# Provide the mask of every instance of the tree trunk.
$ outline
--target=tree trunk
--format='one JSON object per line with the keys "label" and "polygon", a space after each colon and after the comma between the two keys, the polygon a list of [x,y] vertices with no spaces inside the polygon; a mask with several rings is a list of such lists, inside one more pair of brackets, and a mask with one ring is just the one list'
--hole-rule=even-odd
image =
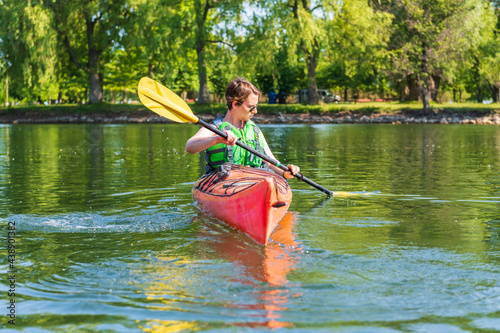
{"label": "tree trunk", "polygon": [[476,89],[476,99],[477,103],[481,103],[483,102],[483,98],[482,91],[480,83],[478,83]]}
{"label": "tree trunk", "polygon": [[428,90],[429,84],[428,63],[426,43],[423,43],[422,48],[422,53],[420,73],[418,76],[418,83],[420,87],[420,92],[423,105],[423,113],[429,113],[431,109],[429,99],[429,88]]}
{"label": "tree trunk", "polygon": [[206,58],[205,49],[206,45],[205,34],[205,24],[210,6],[208,0],[206,0],[204,8],[202,8],[201,0],[195,0],[195,6],[197,29],[197,39],[196,46],[198,65],[199,87],[199,95],[197,103],[200,104],[205,104],[210,102],[210,96],[208,88],[207,72],[206,67]]}
{"label": "tree trunk", "polygon": [[60,90],[58,94],[58,98],[57,101],[58,99],[58,104],[62,104],[63,102],[62,96],[62,92]]}
{"label": "tree trunk", "polygon": [[94,31],[95,23],[90,18],[86,18],[87,33],[88,55],[88,64],[89,90],[89,103],[92,104],[98,103],[102,103],[103,99],[102,79],[99,70],[99,63],[101,51],[96,48],[94,41]]}
{"label": "tree trunk", "polygon": [[92,104],[101,103],[103,98],[102,89],[100,85],[99,73],[91,71],[89,74],[89,89],[90,87],[89,96],[89,103]]}
{"label": "tree trunk", "polygon": [[423,77],[419,78],[419,80],[421,87],[421,97],[423,105],[423,112],[425,113],[429,113],[431,109],[430,106],[429,98],[428,81],[426,76],[424,73]]}
{"label": "tree trunk", "polygon": [[494,84],[490,84],[490,88],[492,92],[492,98],[494,103],[498,103],[500,99],[500,88],[498,84],[499,83],[492,83]]}
{"label": "tree trunk", "polygon": [[125,104],[126,102],[126,89],[123,89],[122,94],[122,104]]}
{"label": "tree trunk", "polygon": [[319,104],[319,97],[316,79],[316,71],[318,63],[319,55],[320,51],[319,50],[319,45],[316,40],[314,43],[314,48],[312,52],[308,52],[306,57],[306,61],[308,68],[308,77],[307,79],[309,84],[308,87],[308,100],[310,105],[315,105]]}
{"label": "tree trunk", "polygon": [[197,103],[201,104],[210,103],[210,94],[208,88],[208,84],[206,68],[205,50],[205,46],[203,44],[202,48],[197,48],[198,58],[199,85],[199,97]]}
{"label": "tree trunk", "polygon": [[152,64],[152,60],[150,59],[148,59],[148,76],[149,78],[153,78],[153,71],[155,67],[156,66]]}
{"label": "tree trunk", "polygon": [[431,81],[431,88],[430,90],[431,100],[435,102],[438,102],[438,95],[441,79],[442,78],[438,75],[431,75],[430,79]]}
{"label": "tree trunk", "polygon": [[474,65],[476,85],[476,99],[478,103],[482,103],[483,101],[483,97],[481,85],[481,75],[479,71],[480,62],[478,57],[476,55]]}
{"label": "tree trunk", "polygon": [[114,104],[116,100],[115,97],[115,91],[113,90],[111,90],[111,103]]}
{"label": "tree trunk", "polygon": [[420,92],[420,87],[418,78],[415,77],[415,75],[408,75],[407,78],[407,91],[405,92],[405,96],[402,100],[409,101],[417,101],[419,100]]}
{"label": "tree trunk", "polygon": [[8,106],[9,106],[9,86],[8,73],[6,73],[6,100],[5,105]]}
{"label": "tree trunk", "polygon": [[348,100],[348,88],[349,87],[345,86],[344,91],[344,102],[347,102]]}

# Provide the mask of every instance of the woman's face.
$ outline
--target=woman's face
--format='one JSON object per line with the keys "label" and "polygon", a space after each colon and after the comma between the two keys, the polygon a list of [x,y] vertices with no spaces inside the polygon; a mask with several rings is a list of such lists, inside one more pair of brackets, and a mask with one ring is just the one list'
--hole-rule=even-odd
{"label": "woman's face", "polygon": [[251,93],[248,97],[244,102],[244,103],[238,106],[237,102],[233,102],[233,109],[236,113],[239,119],[246,121],[250,120],[253,116],[253,115],[257,113],[257,106],[259,101],[259,97],[255,94]]}

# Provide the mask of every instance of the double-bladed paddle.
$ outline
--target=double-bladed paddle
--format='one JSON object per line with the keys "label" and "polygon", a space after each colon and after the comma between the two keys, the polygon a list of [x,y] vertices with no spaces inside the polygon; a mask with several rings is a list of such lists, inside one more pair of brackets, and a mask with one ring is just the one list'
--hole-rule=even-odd
{"label": "double-bladed paddle", "polygon": [[[140,80],[138,87],[138,94],[141,101],[148,109],[166,118],[179,123],[185,123],[189,122],[200,125],[221,136],[227,139],[227,134],[212,126],[193,114],[187,103],[176,94],[164,86],[150,78],[145,77]],[[275,160],[260,152],[237,140],[235,144],[286,172],[291,170],[286,165],[282,165],[279,161]],[[296,178],[305,182],[328,195],[328,197],[332,197],[332,192],[310,180],[305,177],[300,173],[294,175]]]}

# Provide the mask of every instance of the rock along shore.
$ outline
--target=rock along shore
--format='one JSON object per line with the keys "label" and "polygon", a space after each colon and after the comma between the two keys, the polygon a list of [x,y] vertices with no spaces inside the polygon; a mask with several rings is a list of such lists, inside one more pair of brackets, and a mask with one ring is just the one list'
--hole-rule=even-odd
{"label": "rock along shore", "polygon": [[[255,121],[262,124],[334,124],[479,124],[500,125],[500,115],[496,113],[474,112],[465,113],[445,111],[439,111],[429,114],[424,114],[416,112],[401,112],[386,114],[375,113],[371,114],[351,112],[345,112],[322,114],[259,114],[255,115]],[[6,114],[0,114],[0,123],[14,124],[41,123],[45,124],[66,123],[124,124],[129,123],[172,123],[167,119],[159,116],[151,112],[117,113],[65,113],[61,114],[49,113],[34,112],[14,112]],[[218,116],[212,115],[197,115],[208,123]]]}

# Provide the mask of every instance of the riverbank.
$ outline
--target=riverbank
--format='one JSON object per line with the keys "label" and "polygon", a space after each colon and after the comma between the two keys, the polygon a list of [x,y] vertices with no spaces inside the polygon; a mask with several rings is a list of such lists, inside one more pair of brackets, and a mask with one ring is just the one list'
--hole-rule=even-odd
{"label": "riverbank", "polygon": [[[259,112],[255,117],[255,121],[262,124],[277,123],[311,124],[324,123],[340,124],[345,123],[403,124],[421,123],[442,124],[481,124],[500,125],[500,107],[496,108],[492,106],[487,108],[479,104],[483,108],[458,106],[446,108],[435,108],[429,113],[424,113],[413,105],[399,105],[402,109],[395,109],[395,104],[381,104],[377,106],[363,105],[337,105],[312,107],[311,106],[293,105],[267,105],[259,106]],[[91,123],[102,124],[143,123],[168,123],[172,121],[155,114],[139,104],[135,105],[65,106],[34,107],[30,109],[14,108],[0,110],[0,123],[11,124],[44,123]],[[200,106],[192,105],[195,114],[205,121],[210,121],[224,113],[224,105]]]}

